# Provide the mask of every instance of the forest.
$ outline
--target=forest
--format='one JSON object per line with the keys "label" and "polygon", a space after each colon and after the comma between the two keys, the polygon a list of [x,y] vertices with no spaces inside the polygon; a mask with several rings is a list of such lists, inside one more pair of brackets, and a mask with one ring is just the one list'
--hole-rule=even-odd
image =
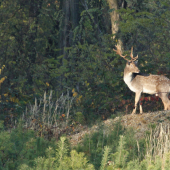
{"label": "forest", "polygon": [[[123,73],[126,61],[114,52],[115,45],[120,45],[124,54],[129,55],[132,46],[134,51],[134,56],[139,56],[138,66],[141,72],[149,74],[164,75],[170,79],[170,0],[26,0],[1,0],[0,5],[0,125],[0,169],[30,169],[99,169],[142,169],[168,169],[170,165],[170,148],[166,154],[162,152],[164,159],[158,156],[154,149],[149,155],[147,151],[154,143],[150,138],[142,139],[137,145],[133,130],[125,129],[119,123],[114,125],[115,129],[104,138],[104,131],[94,133],[91,137],[86,136],[82,145],[72,148],[69,142],[65,136],[65,132],[72,131],[80,124],[90,126],[98,122],[121,115],[130,114],[134,106],[135,94],[131,92],[123,80]],[[160,99],[145,94],[141,98],[145,112],[163,110],[163,105]],[[163,139],[157,139],[157,143],[164,142],[167,135],[170,142],[170,135],[166,134]],[[53,129],[64,129],[57,137]],[[92,149],[88,150],[90,142]],[[114,160],[108,165],[108,160]],[[150,131],[148,135],[154,135]]]}

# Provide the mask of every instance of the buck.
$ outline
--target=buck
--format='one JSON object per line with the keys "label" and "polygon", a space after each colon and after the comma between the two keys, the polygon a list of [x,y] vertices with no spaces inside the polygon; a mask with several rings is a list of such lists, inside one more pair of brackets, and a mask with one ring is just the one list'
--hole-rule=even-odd
{"label": "buck", "polygon": [[[138,59],[138,55],[135,57],[133,57],[133,46],[131,49],[131,53],[130,55],[131,59],[129,60],[126,58],[124,58],[128,55],[123,56],[120,49],[116,45],[117,50],[113,49],[116,53],[127,61],[126,66],[124,70],[124,78],[123,76],[124,81],[127,85],[131,91],[135,92],[135,106],[132,112],[132,114],[135,114],[136,113],[137,105],[141,97],[141,93],[154,94],[160,97],[164,105],[164,110],[170,110],[170,101],[168,97],[168,95],[170,91],[170,79],[162,75],[151,75],[153,74],[147,75],[141,74],[139,69],[137,66]],[[140,113],[143,113],[142,106],[140,103]]]}

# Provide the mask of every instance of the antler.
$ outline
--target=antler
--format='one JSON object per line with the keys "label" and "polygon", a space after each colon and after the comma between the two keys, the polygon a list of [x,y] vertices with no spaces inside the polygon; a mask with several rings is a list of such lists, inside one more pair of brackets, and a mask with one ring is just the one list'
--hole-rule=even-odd
{"label": "antler", "polygon": [[117,44],[116,46],[117,50],[113,49],[113,51],[114,51],[123,58],[128,61],[130,61],[124,57],[128,56],[127,55],[123,56],[119,47],[118,46]]}
{"label": "antler", "polygon": [[130,53],[131,60],[129,60],[125,58],[127,55],[123,56],[119,47],[116,45],[117,50],[113,49],[113,51],[114,51],[119,55],[126,60],[130,62],[133,61],[137,60],[138,58],[138,54],[134,59],[133,54],[133,45],[131,48],[131,55]]}
{"label": "antler", "polygon": [[131,51],[130,58],[131,56],[131,61],[134,61],[138,59],[138,54],[134,59],[133,54],[133,46],[131,47]]}

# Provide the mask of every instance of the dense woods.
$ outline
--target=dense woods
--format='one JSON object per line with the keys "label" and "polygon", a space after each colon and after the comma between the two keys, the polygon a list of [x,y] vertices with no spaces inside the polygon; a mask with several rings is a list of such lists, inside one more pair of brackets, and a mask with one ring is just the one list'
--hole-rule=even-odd
{"label": "dense woods", "polygon": [[77,107],[85,115],[89,117],[92,112],[94,116],[103,114],[107,117],[112,112],[117,109],[123,99],[131,99],[131,94],[122,80],[122,76],[124,67],[124,61],[111,50],[118,42],[126,52],[134,45],[135,54],[139,54],[139,68],[144,72],[156,74],[169,74],[169,19],[169,1],[155,1],[135,0],[131,1],[117,0],[87,0],[83,1],[73,0],[48,1],[43,0],[33,1],[24,1],[20,0],[14,1],[1,1],[1,19],[0,31],[1,39],[0,48],[1,53],[0,58],[1,67],[4,67],[0,77],[5,79],[1,85],[1,106],[7,107],[12,103],[16,104],[22,107],[29,102],[33,101],[35,97],[41,97],[45,91],[53,90],[54,96],[58,97],[61,93],[65,93],[69,90],[70,96],[73,95],[72,90],[74,90],[79,98],[79,102]]}
{"label": "dense woods", "polygon": [[[121,112],[126,113],[130,113],[133,107],[134,99],[134,95],[122,80],[125,61],[112,50],[116,44],[120,45],[125,55],[129,54],[131,47],[134,46],[134,55],[139,55],[139,68],[141,72],[166,75],[170,79],[170,1],[168,0],[26,0],[2,0],[0,3],[0,114],[0,120],[2,120],[4,125],[2,129],[13,127],[12,121],[18,122],[21,117],[25,120],[23,114],[27,108],[31,108],[29,113],[35,111],[42,99],[44,103],[40,110],[45,114],[45,107],[49,107],[50,113],[59,109],[60,114],[54,114],[51,124],[60,120],[66,121],[66,125],[73,122],[90,123],[100,119],[104,119]],[[153,100],[149,100],[146,95],[142,97],[145,111],[158,110],[164,109],[160,101]],[[37,111],[32,120],[40,120],[41,112]],[[50,103],[52,96],[54,101],[60,103],[55,105],[56,109]],[[42,140],[42,146],[50,146]],[[41,129],[43,121],[36,126]],[[3,163],[9,156],[3,156]],[[3,134],[11,141],[9,135]],[[0,166],[4,167],[8,164],[4,163]],[[48,105],[45,98],[50,100]],[[15,133],[23,134],[19,130]],[[39,139],[35,139],[39,146]],[[31,139],[33,134],[28,134]],[[43,155],[43,152],[36,157]],[[90,163],[88,166],[93,167]],[[38,131],[38,135],[42,137]]]}

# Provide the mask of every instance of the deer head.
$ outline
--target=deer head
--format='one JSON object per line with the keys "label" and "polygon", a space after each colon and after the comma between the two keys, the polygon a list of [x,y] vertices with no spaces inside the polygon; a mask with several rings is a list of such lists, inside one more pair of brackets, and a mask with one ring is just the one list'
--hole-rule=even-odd
{"label": "deer head", "polygon": [[131,47],[131,54],[130,55],[131,59],[130,60],[125,57],[128,55],[123,56],[121,52],[120,48],[118,48],[117,44],[116,46],[117,50],[113,49],[113,51],[117,52],[116,53],[127,61],[126,65],[126,69],[128,72],[135,73],[139,73],[140,71],[137,66],[138,59],[137,61],[138,58],[138,54],[136,57],[133,57],[133,47]]}

